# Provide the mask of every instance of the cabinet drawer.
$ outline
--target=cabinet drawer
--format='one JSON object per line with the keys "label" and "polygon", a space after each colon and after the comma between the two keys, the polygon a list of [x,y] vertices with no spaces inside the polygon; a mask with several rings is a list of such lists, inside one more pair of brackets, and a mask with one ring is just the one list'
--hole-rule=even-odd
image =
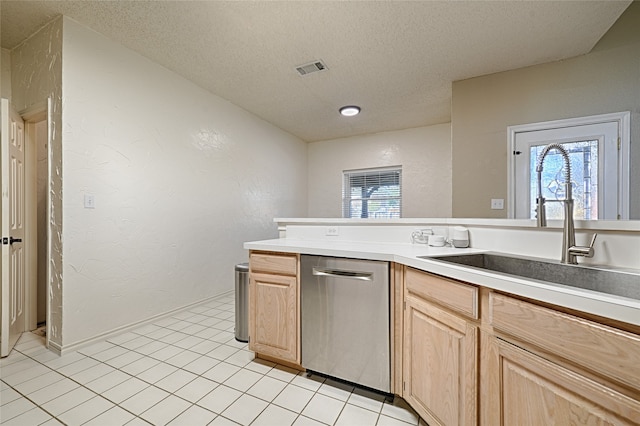
{"label": "cabinet drawer", "polygon": [[478,319],[478,288],[464,283],[439,277],[428,273],[410,268],[406,268],[405,285],[408,291],[426,299],[434,301],[451,309],[474,319]]}
{"label": "cabinet drawer", "polygon": [[254,252],[250,254],[250,267],[252,272],[256,272],[271,273],[276,274],[297,276],[297,254],[278,254],[256,253]]}
{"label": "cabinet drawer", "polygon": [[501,405],[504,425],[518,425],[525,426],[578,424],[583,425],[638,425],[637,421],[640,417],[640,401],[611,388],[504,341],[496,338],[500,362]]}
{"label": "cabinet drawer", "polygon": [[490,293],[490,322],[495,329],[513,336],[517,339],[531,343],[548,352],[555,354],[592,371],[628,385],[636,389],[640,389],[640,336],[547,308],[496,293]]}

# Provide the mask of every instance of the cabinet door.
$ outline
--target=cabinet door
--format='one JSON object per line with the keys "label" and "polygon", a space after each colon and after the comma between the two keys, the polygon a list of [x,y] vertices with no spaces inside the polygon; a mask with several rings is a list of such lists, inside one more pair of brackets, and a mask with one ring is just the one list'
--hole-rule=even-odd
{"label": "cabinet door", "polygon": [[640,335],[628,332],[589,320],[513,298],[504,294],[490,293],[490,320],[494,330],[509,336],[513,336],[515,340],[529,343],[545,352],[557,355],[573,363],[619,382],[624,385],[633,389],[640,389]]}
{"label": "cabinet door", "polygon": [[421,299],[407,296],[405,312],[404,357],[403,375],[404,381],[403,396],[430,425],[476,425],[477,418],[477,327],[462,318],[447,312]]}
{"label": "cabinet door", "polygon": [[298,335],[298,317],[297,313],[298,305],[297,277],[267,274],[252,273],[250,280],[250,312],[252,316],[250,320],[250,339],[249,348],[255,352],[289,361],[299,364]]}
{"label": "cabinet door", "polygon": [[497,339],[499,357],[500,357],[498,374],[501,388],[500,396],[501,424],[506,425],[534,426],[543,425],[637,425],[640,418],[640,403],[603,385],[502,340]]}

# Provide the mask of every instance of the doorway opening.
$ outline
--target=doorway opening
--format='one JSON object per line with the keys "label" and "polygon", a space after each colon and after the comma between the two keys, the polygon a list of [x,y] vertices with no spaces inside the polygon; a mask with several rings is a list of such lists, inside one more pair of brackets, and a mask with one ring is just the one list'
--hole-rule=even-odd
{"label": "doorway opening", "polygon": [[44,337],[48,345],[49,340],[47,331],[49,306],[48,307],[49,269],[49,223],[50,151],[49,147],[50,141],[48,113],[47,103],[42,103],[20,113],[25,121],[25,198],[26,224],[29,229],[26,236],[29,248],[25,266],[27,314],[25,331],[30,331]]}
{"label": "doorway opening", "polygon": [[7,357],[23,332],[35,332],[44,338],[45,345],[49,348],[49,306],[50,212],[50,198],[49,194],[51,170],[50,163],[50,102],[46,101],[19,112],[14,111],[8,100],[2,98],[2,173],[3,177],[2,222],[3,234],[2,273],[2,332],[1,355]]}
{"label": "doorway opening", "polygon": [[34,135],[33,141],[36,155],[35,164],[30,165],[35,167],[36,216],[35,214],[37,239],[36,260],[36,333],[46,336],[47,298],[47,248],[48,244],[47,229],[48,155],[47,119],[33,123]]}

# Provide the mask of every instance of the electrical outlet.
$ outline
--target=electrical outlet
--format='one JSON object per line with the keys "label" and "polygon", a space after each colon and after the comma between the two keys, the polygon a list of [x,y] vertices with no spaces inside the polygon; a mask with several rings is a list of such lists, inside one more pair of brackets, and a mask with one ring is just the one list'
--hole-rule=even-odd
{"label": "electrical outlet", "polygon": [[338,236],[339,234],[339,228],[337,227],[327,227],[325,233],[326,236]]}
{"label": "electrical outlet", "polygon": [[491,199],[491,209],[497,210],[501,210],[504,209],[504,199]]}

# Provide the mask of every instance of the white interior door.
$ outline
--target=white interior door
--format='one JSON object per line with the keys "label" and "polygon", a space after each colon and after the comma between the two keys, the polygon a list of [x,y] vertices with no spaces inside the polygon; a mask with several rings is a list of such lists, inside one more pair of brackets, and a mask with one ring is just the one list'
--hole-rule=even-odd
{"label": "white interior door", "polygon": [[24,330],[25,324],[25,276],[24,265],[25,261],[23,245],[24,235],[24,198],[25,188],[24,184],[25,172],[24,158],[25,154],[24,137],[24,123],[20,116],[10,107],[8,100],[2,98],[0,111],[1,119],[1,135],[0,161],[2,180],[1,217],[2,237],[2,299],[0,347],[0,356],[7,356]]}

